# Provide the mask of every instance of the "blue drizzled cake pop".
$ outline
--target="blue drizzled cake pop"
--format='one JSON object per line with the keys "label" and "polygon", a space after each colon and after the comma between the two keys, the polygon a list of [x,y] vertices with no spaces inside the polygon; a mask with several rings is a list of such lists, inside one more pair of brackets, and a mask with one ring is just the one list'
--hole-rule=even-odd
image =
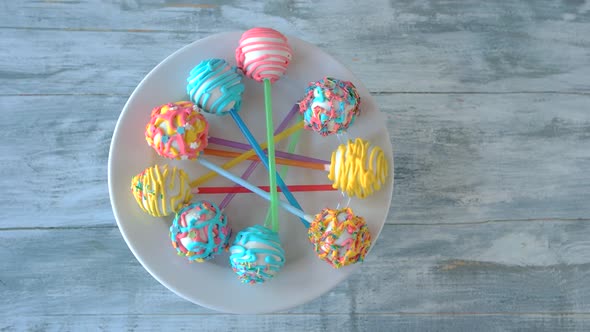
{"label": "blue drizzled cake pop", "polygon": [[201,62],[195,67],[191,71],[187,80],[187,92],[191,100],[202,109],[206,112],[220,115],[224,115],[233,109],[239,111],[244,90],[244,86],[242,83],[242,75],[236,67],[232,67],[224,59],[209,59]]}
{"label": "blue drizzled cake pop", "polygon": [[306,90],[305,95],[299,103],[301,113],[303,114],[306,128],[318,132],[321,136],[326,136],[340,133],[347,130],[354,122],[360,111],[360,97],[354,84],[352,82],[326,77],[318,81],[310,83]]}
{"label": "blue drizzled cake pop", "polygon": [[228,248],[230,236],[232,231],[227,222],[227,218],[216,204],[208,201],[199,201],[188,205],[181,209],[176,215],[170,228],[170,236],[173,246],[177,251],[178,255],[187,257],[189,261],[203,262],[210,259],[215,255]]}
{"label": "blue drizzled cake pop", "polygon": [[285,262],[285,253],[281,245],[278,233],[262,225],[257,225],[243,229],[237,235],[233,244],[230,248],[230,263],[234,271],[242,282],[251,284],[262,283],[267,280],[273,278],[276,273],[281,269]]}

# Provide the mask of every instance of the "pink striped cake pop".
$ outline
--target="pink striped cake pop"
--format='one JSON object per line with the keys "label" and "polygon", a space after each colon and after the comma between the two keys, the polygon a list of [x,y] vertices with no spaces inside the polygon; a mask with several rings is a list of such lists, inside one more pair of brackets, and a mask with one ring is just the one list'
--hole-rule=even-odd
{"label": "pink striped cake pop", "polygon": [[236,60],[239,68],[243,71],[245,75],[257,81],[261,82],[265,79],[269,79],[273,83],[279,79],[286,71],[292,56],[292,50],[287,42],[287,38],[279,32],[273,29],[260,27],[248,30],[242,36],[239,42],[239,46],[236,50]]}

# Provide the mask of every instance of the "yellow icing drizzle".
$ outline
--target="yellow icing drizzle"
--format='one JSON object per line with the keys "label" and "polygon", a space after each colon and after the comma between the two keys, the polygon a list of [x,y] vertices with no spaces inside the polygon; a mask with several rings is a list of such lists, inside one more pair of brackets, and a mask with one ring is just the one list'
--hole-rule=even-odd
{"label": "yellow icing drizzle", "polygon": [[139,174],[133,177],[131,183],[131,190],[136,201],[143,211],[153,216],[159,217],[169,215],[178,211],[186,204],[190,202],[192,195],[188,175],[181,169],[173,167],[170,170],[167,165],[160,167],[156,166],[147,168]]}
{"label": "yellow icing drizzle", "polygon": [[349,140],[346,145],[342,144],[332,153],[329,173],[328,177],[333,183],[333,188],[339,189],[348,195],[363,198],[371,195],[376,191],[380,190],[381,186],[385,183],[389,173],[389,167],[385,156],[381,148],[377,146],[371,146],[369,142],[357,137],[354,142]]}
{"label": "yellow icing drizzle", "polygon": [[157,153],[167,158],[174,159],[195,159],[199,154],[207,145],[208,129],[208,123],[203,115],[197,110],[195,105],[191,102],[185,101],[181,101],[173,103],[165,104],[157,107],[152,110],[151,118],[146,126],[145,137],[148,144],[155,149]]}

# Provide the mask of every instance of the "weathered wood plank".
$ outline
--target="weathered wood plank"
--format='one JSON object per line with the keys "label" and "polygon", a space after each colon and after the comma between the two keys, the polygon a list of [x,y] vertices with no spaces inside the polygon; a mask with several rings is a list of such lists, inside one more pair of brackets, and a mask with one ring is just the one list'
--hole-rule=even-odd
{"label": "weathered wood plank", "polygon": [[0,327],[12,331],[79,331],[83,330],[120,331],[190,331],[198,327],[198,331],[275,331],[279,330],[300,331],[371,331],[379,332],[400,331],[436,331],[440,332],[473,331],[526,331],[530,332],[547,331],[587,331],[590,326],[590,315],[542,315],[530,314],[517,316],[508,314],[470,315],[368,315],[364,314],[352,315],[345,314],[329,315],[319,315],[315,314],[295,315],[284,314],[251,316],[238,315],[185,315],[150,316],[132,315],[49,316],[31,317],[24,321],[14,317],[0,323]]}
{"label": "weathered wood plank", "polygon": [[[144,330],[193,329],[196,323],[201,330],[339,330],[366,331],[415,330],[420,331],[529,330],[587,331],[590,324],[588,232],[590,114],[586,112],[590,96],[590,5],[587,1],[524,1],[497,2],[463,1],[373,1],[360,6],[358,1],[228,1],[100,0],[0,1],[0,108],[4,112],[0,162],[4,183],[0,204],[0,330]],[[106,164],[112,128],[128,95],[146,73],[169,53],[195,40],[217,32],[250,28],[266,24],[316,44],[349,66],[377,97],[377,102],[386,114],[396,154],[396,189],[386,227],[362,270],[321,298],[285,313],[259,316],[226,316],[185,302],[152,279],[135,260],[119,234],[110,211],[106,181]]]}
{"label": "weathered wood plank", "polygon": [[392,222],[450,222],[481,221],[498,219],[581,218],[587,217],[590,199],[587,170],[590,165],[590,119],[587,96],[539,95],[445,95],[428,96],[404,95],[389,97],[378,97],[377,101],[387,116],[395,152],[396,176],[392,209],[389,217]]}
{"label": "weathered wood plank", "polygon": [[[587,5],[568,1],[557,6],[548,0],[540,2],[517,1],[482,4],[478,1],[376,2],[361,6],[350,0],[336,6],[329,2],[292,1],[277,1],[265,5],[252,1],[228,1],[205,4],[186,2],[184,6],[163,1],[65,2],[48,1],[4,2],[5,10],[1,11],[0,39],[7,45],[0,60],[0,93],[114,93],[128,95],[141,78],[163,58],[182,46],[210,34],[222,31],[244,29],[259,25],[269,25],[318,45],[350,67],[371,91],[560,91],[577,92],[590,90],[588,60],[590,49],[590,11]],[[346,17],[346,29],[336,28],[342,24],[342,17]],[[35,83],[42,78],[45,84]]]}
{"label": "weathered wood plank", "polygon": [[[387,116],[396,158],[396,185],[388,223],[456,223],[498,220],[559,218],[572,219],[589,217],[590,179],[587,170],[590,163],[590,115],[587,111],[590,96],[580,95],[575,96],[535,94],[487,95],[435,95],[378,95],[375,99]],[[112,225],[113,219],[108,199],[106,166],[111,135],[117,118],[125,101],[125,97],[81,96],[63,96],[57,102],[54,96],[15,97],[0,97],[1,109],[20,110],[5,118],[4,136],[6,144],[0,145],[0,164],[5,175],[5,194],[0,197],[3,212],[1,227],[32,227]],[[38,225],[23,223],[22,201],[27,203],[27,216],[43,216]],[[22,134],[32,125],[46,129],[31,135]]]}
{"label": "weathered wood plank", "polygon": [[[526,223],[491,223],[480,225],[440,226],[416,226],[388,225],[360,270],[323,297],[287,312],[296,315],[321,315],[330,322],[331,315],[359,314],[361,321],[371,315],[391,316],[429,314],[445,315],[453,313],[490,314],[582,314],[590,312],[590,287],[587,282],[590,275],[590,244],[587,237],[590,227],[588,222],[533,221]],[[125,315],[209,315],[211,311],[189,303],[173,294],[148,275],[132,255],[116,228],[0,231],[0,256],[7,258],[1,262],[0,276],[3,299],[0,304],[0,322],[10,317],[36,321],[35,317],[88,316],[90,320],[103,316]]]}

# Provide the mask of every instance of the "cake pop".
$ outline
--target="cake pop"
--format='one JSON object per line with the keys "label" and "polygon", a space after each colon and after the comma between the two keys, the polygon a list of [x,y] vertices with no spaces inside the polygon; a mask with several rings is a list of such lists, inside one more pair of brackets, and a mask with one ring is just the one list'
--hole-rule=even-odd
{"label": "cake pop", "polygon": [[179,101],[181,102],[170,103],[155,107],[152,111],[150,120],[146,127],[145,136],[148,143],[161,156],[172,159],[195,159],[203,149],[207,146],[208,128],[208,124],[202,114],[198,112],[198,108],[192,103],[187,101]]}
{"label": "cake pop", "polygon": [[177,251],[178,255],[187,257],[189,261],[203,262],[210,259],[215,255],[228,248],[230,236],[232,232],[225,215],[218,206],[211,202],[207,201],[199,201],[183,207],[176,215],[170,228],[170,236],[173,246]]}
{"label": "cake pop", "polygon": [[237,234],[233,244],[230,248],[230,263],[234,271],[242,282],[252,284],[264,282],[274,277],[285,263],[285,253],[282,247],[278,233],[268,228],[261,225],[255,225],[244,229]]}
{"label": "cake pop", "polygon": [[327,262],[335,268],[339,268],[363,260],[370,247],[371,240],[371,236],[367,226],[362,218],[353,214],[353,210],[349,208],[339,209],[330,209],[326,208],[316,215],[308,230],[308,237],[314,248],[319,258]]}
{"label": "cake pop", "polygon": [[236,67],[231,67],[224,59],[209,59],[201,62],[191,71],[187,80],[187,92],[191,100],[203,110],[208,113],[223,115],[232,110],[239,111],[241,103],[244,86],[241,82],[242,76],[238,71]]}
{"label": "cake pop", "polygon": [[283,76],[287,69],[292,57],[292,51],[287,41],[286,37],[274,29],[260,27],[248,30],[240,37],[239,46],[236,50],[236,61],[240,69],[250,78],[260,82],[266,79],[273,83]]}
{"label": "cake pop", "polygon": [[389,167],[385,155],[380,147],[373,145],[369,142],[356,137],[355,141],[350,140],[345,144],[341,144],[332,154],[328,177],[333,183],[334,188],[338,188],[349,196],[354,196],[360,198],[365,198],[381,188],[385,183],[389,174]]}
{"label": "cake pop", "polygon": [[357,115],[360,114],[360,97],[353,83],[329,77],[326,77],[318,81],[310,83],[306,90],[305,96],[299,103],[300,112],[303,114],[306,128],[314,131],[324,136],[341,133],[349,128],[354,122]]}
{"label": "cake pop", "polygon": [[167,165],[161,166],[156,166],[148,168],[132,178],[131,185],[131,190],[136,201],[143,211],[153,216],[159,217],[169,215],[178,211],[191,200],[192,196],[188,176],[183,170],[174,168],[169,169]]}

